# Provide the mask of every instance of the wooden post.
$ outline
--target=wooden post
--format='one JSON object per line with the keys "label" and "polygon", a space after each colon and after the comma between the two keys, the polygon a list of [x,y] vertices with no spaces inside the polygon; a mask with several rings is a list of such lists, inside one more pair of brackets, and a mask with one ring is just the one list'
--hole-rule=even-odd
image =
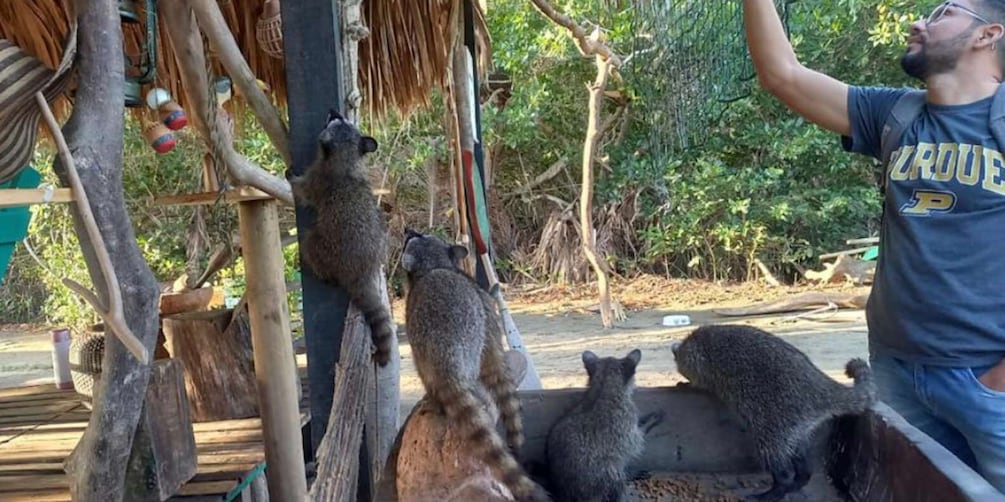
{"label": "wooden post", "polygon": [[[325,123],[329,107],[343,108],[343,90],[339,4],[330,0],[302,0],[297,2],[282,2],[283,38],[288,100],[292,172],[299,175],[315,159],[317,151],[317,135]],[[301,270],[303,294],[303,313],[308,365],[312,456],[318,449],[328,427],[334,392],[334,380],[349,303],[348,294],[343,290],[320,281],[307,266]],[[317,216],[307,208],[296,206],[297,233],[301,238]],[[359,469],[357,500],[370,500],[370,477],[367,469]],[[369,454],[366,447],[368,440],[364,440],[360,449],[360,463],[370,465]]]}
{"label": "wooden post", "polygon": [[271,200],[240,202],[239,207],[239,224],[245,264],[248,302],[254,358],[266,460],[268,485],[271,499],[285,501],[303,501],[307,494],[306,478],[301,437],[296,368],[294,363],[287,307],[281,243],[276,202]]}

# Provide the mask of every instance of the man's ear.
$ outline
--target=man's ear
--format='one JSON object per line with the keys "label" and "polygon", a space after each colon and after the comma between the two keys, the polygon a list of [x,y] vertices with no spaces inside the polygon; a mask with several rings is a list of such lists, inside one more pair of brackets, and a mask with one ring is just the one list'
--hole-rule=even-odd
{"label": "man's ear", "polygon": [[997,50],[999,46],[1005,47],[1005,25],[998,23],[994,23],[983,26],[981,30],[981,35],[976,44],[976,48],[983,49],[981,48],[989,47],[993,50]]}
{"label": "man's ear", "polygon": [[360,154],[363,155],[369,153],[375,152],[378,147],[377,141],[373,137],[367,136],[362,136],[360,144]]}

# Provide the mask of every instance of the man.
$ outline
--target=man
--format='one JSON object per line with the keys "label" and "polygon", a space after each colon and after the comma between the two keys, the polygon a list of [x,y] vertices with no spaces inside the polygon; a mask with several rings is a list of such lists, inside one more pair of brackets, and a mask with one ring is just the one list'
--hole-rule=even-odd
{"label": "man", "polygon": [[[1005,63],[1005,0],[961,0],[939,4],[928,17],[913,24],[901,65],[907,74],[924,82],[927,91],[925,107],[896,142],[887,173],[881,244],[875,280],[866,310],[871,362],[882,400],[913,424],[973,467],[999,490],[1005,492],[1005,161],[992,135],[988,115],[993,95],[1001,82]],[[841,136],[845,150],[881,158],[880,136],[895,101],[910,89],[852,86],[800,65],[786,37],[772,0],[744,0],[745,32],[760,84],[800,116]]]}

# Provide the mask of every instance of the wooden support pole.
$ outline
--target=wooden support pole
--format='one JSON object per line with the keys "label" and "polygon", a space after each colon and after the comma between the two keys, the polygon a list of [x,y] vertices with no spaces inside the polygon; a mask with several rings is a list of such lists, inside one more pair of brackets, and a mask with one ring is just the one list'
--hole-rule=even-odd
{"label": "wooden support pole", "polygon": [[289,326],[277,206],[275,201],[248,201],[239,203],[239,224],[245,264],[248,301],[254,359],[265,450],[269,491],[271,500],[290,501],[303,501],[307,495],[306,478],[301,437],[296,373]]}

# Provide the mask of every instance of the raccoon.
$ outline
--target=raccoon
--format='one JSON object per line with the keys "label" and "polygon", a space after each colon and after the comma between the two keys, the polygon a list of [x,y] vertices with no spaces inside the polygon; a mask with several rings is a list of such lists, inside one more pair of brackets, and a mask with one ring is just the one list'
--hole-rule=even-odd
{"label": "raccoon", "polygon": [[876,392],[870,369],[865,360],[854,358],[846,364],[846,374],[854,380],[854,387],[848,387],[833,380],[817,368],[804,353],[781,338],[757,328],[739,325],[712,325],[696,329],[681,342],[674,343],[672,348],[679,371],[697,388],[707,390],[727,406],[748,428],[756,444],[759,458],[772,477],[772,487],[763,493],[748,497],[749,501],[777,501],[805,486],[811,478],[814,469],[813,434],[820,425],[836,417],[863,413],[876,402]]}
{"label": "raccoon", "polygon": [[640,420],[633,396],[635,371],[641,358],[641,351],[635,348],[623,358],[607,357],[601,358],[589,350],[582,352],[582,360],[588,375],[588,385],[584,397],[553,425],[547,436],[545,453],[552,492],[557,501],[580,502],[617,502],[621,500],[629,477],[627,470],[629,463],[641,456],[645,445],[644,434],[664,418],[662,412],[652,413]]}
{"label": "raccoon", "polygon": [[389,310],[383,303],[379,284],[381,269],[387,258],[387,235],[385,225],[366,175],[363,157],[377,150],[377,140],[360,133],[356,126],[342,117],[337,111],[331,110],[325,127],[318,136],[319,151],[317,159],[301,176],[287,175],[297,202],[316,211],[316,223],[304,236],[301,255],[305,264],[322,280],[345,289],[370,326],[375,351],[374,358],[381,367],[389,362],[395,327]]}
{"label": "raccoon", "polygon": [[503,354],[500,323],[491,298],[459,266],[468,253],[467,247],[449,244],[435,235],[422,234],[407,228],[401,264],[407,275],[408,290],[406,298],[406,329],[416,368],[430,402],[439,407],[452,422],[462,427],[477,455],[496,472],[518,500],[549,500],[547,493],[529,478],[497,433],[495,425],[483,408],[485,399],[493,399],[505,424],[510,449],[518,453],[523,441],[520,408],[513,383],[508,377]]}

